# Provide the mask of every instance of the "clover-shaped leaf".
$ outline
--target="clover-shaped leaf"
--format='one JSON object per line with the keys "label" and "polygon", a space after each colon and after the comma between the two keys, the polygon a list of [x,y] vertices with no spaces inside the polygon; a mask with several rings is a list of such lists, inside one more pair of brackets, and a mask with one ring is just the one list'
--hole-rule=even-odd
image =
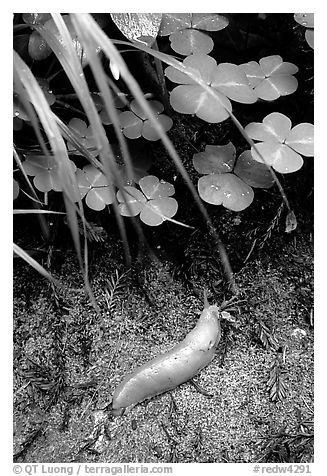
{"label": "clover-shaped leaf", "polygon": [[265,164],[257,162],[253,158],[250,150],[246,150],[241,153],[237,160],[234,170],[235,175],[242,179],[245,183],[252,187],[259,188],[269,188],[273,186],[274,180],[268,168]]}
{"label": "clover-shaped leaf", "polygon": [[178,207],[177,201],[171,197],[175,191],[173,185],[167,182],[158,179],[156,176],[150,175],[140,179],[139,184],[141,190],[131,186],[127,186],[117,192],[117,198],[120,203],[118,205],[121,215],[126,216],[135,216],[140,214],[140,219],[146,224],[150,226],[157,226],[167,219],[171,218],[176,214]]}
{"label": "clover-shaped leaf", "polygon": [[19,189],[19,185],[18,183],[14,178],[13,181],[13,200],[14,200],[18,197],[20,188]]}
{"label": "clover-shaped leaf", "polygon": [[115,201],[115,196],[114,187],[112,183],[104,174],[91,164],[90,164],[81,169],[77,169],[76,176],[77,183],[80,193],[80,199],[86,197],[85,200],[88,207],[94,210],[99,211],[104,209],[106,205],[111,204]]}
{"label": "clover-shaped leaf", "polygon": [[214,44],[213,40],[206,34],[198,30],[213,31],[217,31],[225,28],[228,24],[228,19],[222,15],[214,14],[201,14],[197,13],[191,14],[173,14],[169,13],[163,15],[159,33],[162,36],[170,35],[171,48],[178,53],[186,56],[192,54],[206,54],[213,50]]}
{"label": "clover-shaped leaf", "polygon": [[[68,125],[78,137],[82,145],[90,151],[94,155],[98,155],[98,152],[96,148],[95,143],[93,136],[93,132],[91,126],[87,126],[87,124],[82,120],[78,118],[74,118],[69,121]],[[76,155],[82,155],[81,152],[76,149],[74,145],[69,142],[67,144],[68,151]]]}
{"label": "clover-shaped leaf", "polygon": [[[52,50],[46,41],[38,31],[33,31],[29,39],[28,51],[32,59],[37,60],[42,60],[48,57],[52,52]],[[63,15],[62,18],[65,23],[72,38],[72,44],[80,60],[83,68],[88,64],[88,62],[85,51],[79,39],[73,24],[72,20],[69,15]],[[55,35],[65,49],[65,43],[52,17],[43,24],[38,26]],[[99,45],[96,48],[96,53],[100,53],[101,49]]]}
{"label": "clover-shaped leaf", "polygon": [[269,170],[266,165],[260,164],[253,159],[249,150],[243,152],[236,160],[236,149],[230,141],[227,145],[219,146],[207,145],[204,152],[194,154],[193,159],[194,168],[201,174],[206,174],[205,177],[201,177],[198,182],[198,189],[200,197],[206,202],[217,205],[221,204],[227,208],[234,211],[240,211],[248,207],[252,202],[254,195],[251,187],[264,188],[269,188],[274,184]]}
{"label": "clover-shaped leaf", "polygon": [[230,142],[226,145],[221,146],[217,145],[206,145],[205,152],[196,153],[193,157],[193,163],[194,167],[199,173],[203,174],[220,173],[218,174],[232,172],[234,166],[236,155],[236,150],[234,145]]}
{"label": "clover-shaped leaf", "polygon": [[[92,93],[91,95],[97,110],[99,113],[101,121],[104,125],[108,125],[112,124],[112,121],[110,116],[108,115],[107,110],[105,106],[104,100],[102,97],[100,93]],[[126,103],[126,100],[123,100],[126,98],[126,94],[122,93],[116,94],[112,93],[113,95],[113,100],[115,108],[120,109],[124,107]]]}
{"label": "clover-shaped leaf", "polygon": [[[217,66],[216,62],[211,56],[197,54],[191,55],[184,59],[183,64],[193,76],[193,78],[177,70],[173,66],[168,66],[165,71],[166,76],[172,81],[181,84],[172,90],[170,97],[170,102],[173,108],[178,112],[186,114],[195,114],[200,118],[208,122],[217,123],[227,119],[232,108],[229,98],[242,103],[253,103],[257,101],[257,96],[251,87],[245,74],[238,66],[230,63],[222,63]],[[214,95],[200,85],[196,83],[195,78],[204,82],[212,91]]]}
{"label": "clover-shaped leaf", "polygon": [[47,79],[43,78],[37,78],[37,80],[42,90],[49,105],[49,106],[53,105],[56,101],[56,98],[51,89],[49,85],[49,81]]}
{"label": "clover-shaped leaf", "polygon": [[149,156],[143,153],[139,155],[133,154],[132,158],[132,178],[128,178],[127,168],[125,164],[123,164],[119,167],[120,173],[120,178],[124,185],[133,185],[133,183],[138,184],[140,179],[146,176],[148,171],[151,166],[151,160]]}
{"label": "clover-shaped leaf", "polygon": [[221,15],[208,13],[207,14],[197,13],[184,13],[180,14],[174,13],[164,13],[162,19],[159,32],[159,36],[166,36],[171,34],[177,31],[183,30],[189,28],[195,28],[200,30],[211,31],[217,31],[225,28],[229,23],[227,18]]}
{"label": "clover-shaped leaf", "polygon": [[236,211],[241,211],[248,207],[252,203],[254,195],[252,188],[235,175],[230,173],[224,174],[211,174],[201,177],[198,182],[198,191],[202,199],[208,203],[216,205],[222,205],[231,210]]}
{"label": "clover-shaped leaf", "polygon": [[30,119],[22,103],[19,98],[16,94],[14,94],[13,101],[13,117],[16,118],[17,118],[23,121],[30,121]]}
{"label": "clover-shaped leaf", "polygon": [[[51,190],[58,191],[62,191],[62,181],[59,174],[59,168],[58,164],[53,156],[34,155],[30,155],[23,163],[22,165],[26,174],[34,177],[33,182],[36,188],[41,191],[45,193]],[[75,164],[71,161],[69,161],[70,166],[73,172],[75,172],[76,168]]]}
{"label": "clover-shaped leaf", "polygon": [[130,40],[137,43],[139,42],[145,44],[150,47],[154,42],[157,36],[160,26],[162,18],[162,14],[154,13],[111,13],[112,20],[124,35]]}
{"label": "clover-shaped leaf", "polygon": [[[120,123],[123,133],[127,138],[134,139],[138,138],[142,136],[147,140],[154,141],[161,139],[153,124],[146,113],[136,100],[133,100],[130,104],[131,111],[124,111],[119,116]],[[156,119],[161,125],[166,132],[172,127],[173,123],[172,119],[164,114],[161,114],[164,108],[161,102],[152,100],[148,102],[150,108],[155,115]]]}
{"label": "clover-shaped leaf", "polygon": [[313,28],[314,26],[314,14],[312,13],[295,13],[294,16],[295,21],[296,21],[301,25],[306,27],[307,28]]}
{"label": "clover-shaped leaf", "polygon": [[187,56],[191,54],[207,54],[211,52],[214,46],[214,43],[211,37],[204,33],[195,29],[187,29],[176,32],[170,35],[171,48],[176,52],[182,55]]}
{"label": "clover-shaped leaf", "polygon": [[291,173],[300,169],[304,163],[301,155],[310,156],[314,155],[313,147],[314,143],[314,126],[309,123],[301,123],[292,128],[292,123],[288,117],[280,113],[274,112],[265,117],[262,123],[250,123],[245,128],[246,133],[254,140],[261,141],[251,148],[252,158],[259,162],[264,162],[257,152],[257,149],[263,157],[265,162],[274,168],[277,172],[284,173]]}
{"label": "clover-shaped leaf", "polygon": [[259,98],[269,101],[275,100],[281,96],[289,95],[296,91],[298,85],[298,81],[293,75],[298,72],[298,67],[292,63],[286,62],[278,55],[273,55],[267,57],[261,58],[258,63],[255,61],[251,61],[240,65],[239,68],[245,72],[250,84]]}
{"label": "clover-shaped leaf", "polygon": [[314,48],[314,14],[312,13],[295,13],[294,16],[295,21],[299,23],[301,25],[305,27],[306,27],[305,36],[307,42],[311,48]]}
{"label": "clover-shaped leaf", "polygon": [[23,13],[22,17],[25,23],[26,23],[30,25],[43,24],[50,19],[51,19],[51,14],[47,13]]}

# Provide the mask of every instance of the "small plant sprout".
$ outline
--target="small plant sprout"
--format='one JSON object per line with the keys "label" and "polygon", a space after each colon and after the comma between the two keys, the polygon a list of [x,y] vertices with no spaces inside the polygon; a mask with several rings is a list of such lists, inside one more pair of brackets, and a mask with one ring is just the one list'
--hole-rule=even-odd
{"label": "small plant sprout", "polygon": [[303,162],[302,155],[308,157],[314,155],[314,126],[309,123],[302,123],[297,125],[292,128],[291,120],[286,116],[277,112],[273,112],[265,117],[261,123],[254,122],[247,125],[245,128],[246,133],[254,140],[259,142],[254,145],[251,149],[253,159],[259,162],[263,162],[257,151],[258,150],[267,164],[274,168],[278,173],[291,173],[301,169]]}
{"label": "small plant sprout", "polygon": [[254,60],[239,66],[245,73],[258,98],[270,101],[277,99],[281,96],[285,96],[294,93],[297,89],[298,85],[298,81],[293,75],[298,72],[298,67],[292,63],[286,62],[278,55],[274,55],[262,58],[261,58],[258,63]]}
{"label": "small plant sprout", "polygon": [[248,104],[257,102],[257,96],[251,87],[245,73],[239,67],[234,64],[228,63],[222,63],[217,65],[215,59],[208,55],[194,54],[184,59],[183,65],[193,70],[198,79],[215,92],[216,100],[210,92],[200,84],[184,73],[169,65],[165,71],[166,76],[172,81],[181,85],[173,89],[170,96],[170,102],[172,107],[178,112],[186,114],[196,114],[199,118],[211,123],[218,123],[223,121],[228,118],[232,108],[229,98],[235,101]]}
{"label": "small plant sprout", "polygon": [[[136,100],[133,100],[130,105],[131,110],[122,112],[119,116],[120,123],[123,133],[127,138],[132,139],[140,138],[142,136],[146,139],[152,141],[159,140],[160,136],[154,127],[148,116]],[[172,119],[168,116],[162,113],[164,109],[163,104],[158,101],[152,100],[148,102],[153,113],[157,115],[156,118],[166,132],[172,127],[173,123]]]}
{"label": "small plant sprout", "polygon": [[155,176],[149,175],[139,180],[140,190],[135,187],[127,186],[117,192],[117,198],[119,202],[119,210],[122,216],[136,216],[140,213],[140,219],[146,224],[150,226],[157,226],[167,219],[171,218],[176,214],[178,207],[177,201],[171,197],[175,192],[174,185],[159,179]]}
{"label": "small plant sprout", "polygon": [[268,168],[264,164],[260,164],[252,159],[250,150],[244,151],[239,157],[236,163],[236,149],[231,142],[226,145],[222,146],[207,145],[204,152],[194,154],[193,159],[193,163],[196,170],[200,173],[205,175],[198,180],[198,189],[200,197],[208,203],[216,205],[223,205],[224,207],[234,211],[241,211],[248,207],[253,201],[254,195],[252,187],[263,188],[270,188],[274,183]]}
{"label": "small plant sprout", "polygon": [[187,56],[191,54],[207,54],[211,52],[214,47],[214,43],[210,36],[202,31],[218,31],[223,29],[228,26],[229,22],[227,18],[218,14],[187,13],[183,14],[168,13],[163,15],[159,33],[160,37],[170,35],[169,39],[171,43],[171,48],[176,52],[182,55]]}

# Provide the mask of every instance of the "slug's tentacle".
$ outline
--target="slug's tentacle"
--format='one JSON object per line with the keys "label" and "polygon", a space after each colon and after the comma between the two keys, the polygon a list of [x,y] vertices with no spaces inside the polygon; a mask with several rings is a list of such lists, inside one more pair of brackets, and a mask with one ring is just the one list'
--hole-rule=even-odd
{"label": "slug's tentacle", "polygon": [[208,306],[203,311],[194,329],[186,336],[184,340],[169,351],[156,357],[138,368],[132,373],[126,376],[116,389],[113,396],[112,407],[114,414],[118,414],[120,410],[172,389],[195,376],[199,371],[210,363],[213,358],[221,336],[220,319],[220,314],[218,306]]}

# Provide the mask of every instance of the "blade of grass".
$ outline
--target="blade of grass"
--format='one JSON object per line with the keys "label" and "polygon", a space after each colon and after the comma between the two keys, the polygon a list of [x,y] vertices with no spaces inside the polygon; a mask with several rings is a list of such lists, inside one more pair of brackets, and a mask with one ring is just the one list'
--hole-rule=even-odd
{"label": "blade of grass", "polygon": [[[78,188],[75,175],[70,165],[69,159],[64,141],[45,96],[34,76],[28,67],[14,50],[14,77],[24,85],[29,100],[33,105],[49,140],[53,154],[57,163],[59,176],[63,187],[63,196],[69,225],[76,251],[80,267],[83,273],[83,259],[82,259],[77,217],[75,204],[74,202],[75,196],[79,196],[77,192]],[[94,307],[99,313],[99,309],[88,281],[85,276],[85,286]],[[84,216],[81,200],[79,199],[79,206],[81,215]]]}
{"label": "blade of grass", "polygon": [[52,283],[57,286],[62,287],[64,286],[60,283],[60,281],[55,278],[41,265],[33,258],[21,248],[21,247],[14,243],[13,246],[13,250],[15,254],[16,254],[23,259],[32,267],[39,273],[46,278]]}
{"label": "blade of grass", "polygon": [[[65,23],[64,22],[61,15],[54,13],[52,16],[58,30],[58,36],[42,25],[36,25],[35,27],[48,43],[60,62],[75,90],[81,104],[87,116],[93,131],[93,135],[98,152],[108,181],[112,175],[119,183],[119,171],[113,153],[89,90],[80,62],[80,60],[73,45],[73,41]],[[114,209],[117,222],[123,242],[127,264],[131,263],[131,256],[128,243],[126,237],[126,232],[123,220],[118,211],[117,204],[113,203]]]}
{"label": "blade of grass", "polygon": [[64,193],[64,199],[69,221],[71,225],[71,230],[79,262],[83,270],[83,263],[81,255],[80,243],[75,208],[73,204],[74,198],[71,197],[71,190],[77,189],[76,179],[69,162],[69,160],[65,144],[58,127],[53,117],[51,110],[42,90],[41,89],[34,76],[28,67],[14,50],[14,78],[21,83],[24,87],[29,100],[33,105],[49,140],[52,151],[58,167],[58,171]]}
{"label": "blade of grass", "polygon": [[104,173],[103,167],[100,161],[99,161],[91,154],[87,148],[85,148],[77,134],[62,121],[57,115],[53,113],[56,121],[63,136],[68,141],[73,144],[80,153],[96,168],[102,173]]}
{"label": "blade of grass", "polygon": [[13,214],[56,214],[65,215],[65,213],[63,212],[54,211],[44,210],[39,210],[21,209],[14,209],[13,212]]}
{"label": "blade of grass", "polygon": [[[87,28],[89,33],[104,52],[108,58],[116,64],[120,71],[120,73],[126,84],[133,95],[142,107],[151,121],[154,128],[158,133],[162,141],[189,188],[192,194],[194,200],[216,242],[227,279],[233,292],[237,292],[232,270],[225,248],[220,238],[218,233],[215,229],[207,212],[197,193],[195,188],[174,147],[161,125],[155,118],[155,116],[144,97],[140,87],[135,79],[128,69],[124,61],[113,43],[101,29],[89,14],[74,14],[78,19],[82,27]],[[125,42],[119,42],[119,44],[134,46],[143,50],[160,58],[162,54],[145,47],[142,45],[135,45]],[[174,64],[180,64],[175,59]]]}
{"label": "blade of grass", "polygon": [[[98,55],[96,53],[96,45],[88,30],[85,25],[80,25],[78,16],[72,15],[73,23],[85,50],[94,78],[97,84],[108,115],[112,121],[126,167],[128,179],[133,180],[133,169],[130,155],[126,140],[121,130],[120,124],[111,91],[107,83],[107,78],[105,74]],[[139,240],[144,242],[144,236],[143,231],[138,221],[132,221],[133,226],[135,227]],[[124,195],[125,190],[118,174],[119,183],[117,184]],[[125,204],[129,209],[129,201]],[[117,211],[119,213],[118,208]]]}
{"label": "blade of grass", "polygon": [[[13,154],[16,162],[23,175],[28,186],[34,198],[32,198],[32,203],[34,207],[38,210],[41,208],[42,203],[39,199],[22,165],[22,163],[18,153],[17,152],[15,146],[13,149]],[[50,232],[48,224],[44,216],[38,216],[38,221],[40,225],[41,231],[44,237],[45,241],[48,241],[50,237]],[[26,194],[23,189],[22,192]]]}

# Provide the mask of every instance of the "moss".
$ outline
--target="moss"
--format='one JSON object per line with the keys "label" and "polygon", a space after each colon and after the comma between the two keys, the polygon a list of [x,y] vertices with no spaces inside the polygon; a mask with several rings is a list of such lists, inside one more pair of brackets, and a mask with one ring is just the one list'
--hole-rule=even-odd
{"label": "moss", "polygon": [[[197,382],[211,394],[211,398],[200,393],[188,382],[172,391],[136,406],[122,417],[111,417],[107,409],[113,390],[127,372],[155,355],[168,349],[183,338],[194,325],[203,304],[183,280],[172,277],[173,263],[164,260],[153,262],[147,259],[139,275],[146,293],[141,293],[133,278],[133,272],[126,277],[109,313],[105,300],[106,281],[118,269],[119,274],[125,272],[117,243],[95,245],[92,251],[91,269],[92,283],[104,322],[104,329],[100,325],[101,321],[82,293],[75,290],[81,282],[73,252],[67,252],[58,273],[68,288],[61,294],[61,305],[57,308],[51,289],[45,281],[37,281],[30,305],[26,307],[21,291],[30,274],[30,269],[18,263],[15,275],[15,324],[14,337],[15,367],[15,460],[29,462],[254,462],[264,455],[267,446],[281,430],[295,434],[302,420],[312,418],[313,392],[313,331],[309,321],[311,303],[312,251],[307,234],[296,243],[273,244],[280,252],[279,258],[272,258],[267,248],[236,275],[245,302],[233,312],[237,320],[237,327],[224,324],[223,337],[214,361],[196,377]],[[279,346],[286,347],[285,378],[287,387],[286,398],[276,404],[270,400],[267,386],[271,365],[276,356],[276,349],[263,346],[254,330],[259,319],[275,334]],[[222,293],[214,295],[209,277],[201,274],[201,283],[211,290],[211,301],[222,299]],[[312,449],[301,460],[310,461]],[[305,334],[294,332],[299,327]]]}

